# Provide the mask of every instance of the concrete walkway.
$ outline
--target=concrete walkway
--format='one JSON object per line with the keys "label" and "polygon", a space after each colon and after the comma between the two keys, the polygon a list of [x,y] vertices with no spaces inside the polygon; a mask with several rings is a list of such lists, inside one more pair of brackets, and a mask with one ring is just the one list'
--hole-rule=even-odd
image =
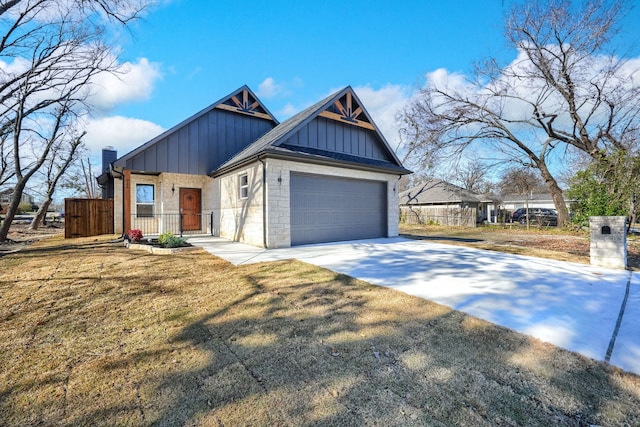
{"label": "concrete walkway", "polygon": [[626,271],[605,269],[579,264],[529,257],[401,238],[379,239],[301,246],[292,248],[267,250],[214,237],[192,237],[188,241],[236,265],[294,258],[379,285],[395,289],[433,301],[532,336],[595,359],[607,361],[626,370],[640,374],[640,275]]}

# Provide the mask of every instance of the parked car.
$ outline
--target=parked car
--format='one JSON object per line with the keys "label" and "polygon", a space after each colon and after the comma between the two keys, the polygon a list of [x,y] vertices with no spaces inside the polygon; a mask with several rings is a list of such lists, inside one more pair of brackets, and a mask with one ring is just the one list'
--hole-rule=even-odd
{"label": "parked car", "polygon": [[512,221],[522,224],[527,224],[527,217],[529,217],[529,223],[532,224],[550,226],[556,226],[558,223],[558,218],[556,210],[545,208],[529,208],[529,212],[524,208],[518,208],[512,215]]}

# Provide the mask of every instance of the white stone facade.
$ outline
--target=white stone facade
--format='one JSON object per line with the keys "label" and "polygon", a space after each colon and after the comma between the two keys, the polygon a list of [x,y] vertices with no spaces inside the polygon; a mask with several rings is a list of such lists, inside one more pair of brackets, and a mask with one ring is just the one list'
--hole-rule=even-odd
{"label": "white stone facade", "polygon": [[[294,172],[387,182],[387,236],[392,237],[398,236],[398,202],[397,189],[398,175],[268,158],[230,172],[215,179],[207,176],[164,173],[157,175],[131,174],[130,184],[131,228],[141,229],[144,235],[162,233],[167,227],[160,219],[136,218],[135,184],[153,184],[155,197],[154,214],[179,214],[179,188],[201,188],[202,214],[213,212],[213,232],[208,225],[202,232],[261,247],[276,248],[291,246],[290,225],[290,173]],[[123,193],[122,180],[116,179],[114,199],[116,210],[114,217],[116,233],[123,233],[122,201]],[[241,192],[242,182],[246,183],[246,195]],[[263,194],[263,181],[266,177],[266,194]],[[263,206],[266,195],[267,210]],[[266,234],[264,228],[265,220],[267,225]]]}
{"label": "white stone facade", "polygon": [[[201,190],[201,211],[203,215],[219,211],[219,201],[214,190],[214,179],[205,175],[194,175],[170,173],[162,173],[155,175],[132,173],[130,181],[130,197],[129,201],[130,211],[130,229],[141,229],[144,235],[150,235],[160,234],[165,231],[170,231],[166,220],[162,221],[158,218],[151,219],[147,218],[141,219],[136,219],[136,184],[154,184],[154,214],[161,216],[176,215],[180,213],[180,188],[196,188]],[[123,179],[117,174],[114,183],[114,232],[120,234],[129,230],[123,230]],[[203,232],[208,234],[212,232],[208,221],[203,221]]]}
{"label": "white stone facade", "polygon": [[[249,166],[233,171],[216,179],[220,203],[220,231],[219,235],[230,240],[239,241],[256,246],[264,246],[263,240],[263,207],[262,164],[257,162]],[[247,193],[245,198],[241,193],[240,184],[242,175],[247,176]]]}

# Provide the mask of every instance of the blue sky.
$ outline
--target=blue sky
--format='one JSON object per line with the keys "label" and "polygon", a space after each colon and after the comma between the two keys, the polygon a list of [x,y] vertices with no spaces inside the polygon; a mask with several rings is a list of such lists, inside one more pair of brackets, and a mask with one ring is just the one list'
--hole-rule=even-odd
{"label": "blue sky", "polygon": [[[294,1],[164,0],[132,26],[132,33],[122,32],[116,38],[121,60],[132,71],[117,81],[105,80],[99,109],[89,127],[87,142],[96,157],[103,145],[114,145],[121,155],[209,105],[244,84],[249,85],[280,121],[347,84],[354,88],[389,141],[395,146],[397,138],[393,122],[395,113],[424,81],[427,73],[443,68],[450,72],[471,73],[474,62],[492,55],[508,64],[517,54],[506,43],[503,34],[503,16],[513,4],[513,0],[455,1],[338,1],[308,2]],[[640,12],[637,7],[624,23],[625,42],[638,44]]]}

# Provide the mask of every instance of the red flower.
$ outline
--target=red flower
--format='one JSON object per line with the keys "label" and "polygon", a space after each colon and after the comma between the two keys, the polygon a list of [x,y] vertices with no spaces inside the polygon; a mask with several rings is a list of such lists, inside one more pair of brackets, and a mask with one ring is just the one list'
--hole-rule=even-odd
{"label": "red flower", "polygon": [[128,236],[130,241],[135,242],[136,242],[140,241],[143,237],[141,230],[137,229],[132,229],[127,232],[127,236]]}

